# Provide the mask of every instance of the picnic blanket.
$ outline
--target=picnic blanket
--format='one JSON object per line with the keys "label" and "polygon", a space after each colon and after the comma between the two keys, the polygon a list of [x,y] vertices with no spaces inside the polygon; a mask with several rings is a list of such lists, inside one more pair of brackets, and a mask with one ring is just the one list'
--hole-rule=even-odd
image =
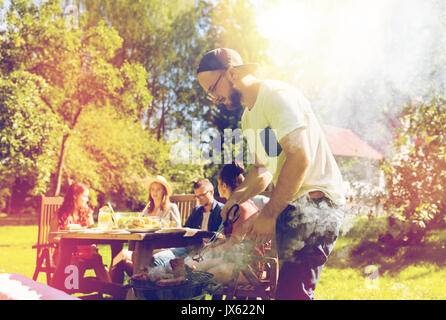
{"label": "picnic blanket", "polygon": [[0,300],[81,300],[78,298],[70,295],[60,290],[51,287],[45,284],[37,282],[23,275],[14,273],[2,273],[0,276]]}

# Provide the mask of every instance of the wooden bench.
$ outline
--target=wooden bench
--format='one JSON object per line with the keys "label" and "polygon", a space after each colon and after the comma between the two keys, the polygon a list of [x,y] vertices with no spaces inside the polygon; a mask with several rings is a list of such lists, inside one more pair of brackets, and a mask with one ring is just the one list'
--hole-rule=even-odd
{"label": "wooden bench", "polygon": [[174,195],[170,196],[170,200],[171,202],[176,204],[178,207],[180,214],[181,220],[181,224],[183,227],[185,223],[190,215],[192,211],[198,204],[197,200],[193,194],[186,194],[184,195]]}

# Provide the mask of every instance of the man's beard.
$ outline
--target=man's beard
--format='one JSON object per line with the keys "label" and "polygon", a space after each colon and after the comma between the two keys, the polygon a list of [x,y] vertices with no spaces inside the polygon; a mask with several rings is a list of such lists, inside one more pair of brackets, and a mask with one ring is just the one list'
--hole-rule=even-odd
{"label": "man's beard", "polygon": [[242,97],[242,93],[233,87],[231,88],[232,90],[230,97],[229,95],[230,105],[225,105],[226,109],[232,111],[236,110],[242,107],[241,101]]}

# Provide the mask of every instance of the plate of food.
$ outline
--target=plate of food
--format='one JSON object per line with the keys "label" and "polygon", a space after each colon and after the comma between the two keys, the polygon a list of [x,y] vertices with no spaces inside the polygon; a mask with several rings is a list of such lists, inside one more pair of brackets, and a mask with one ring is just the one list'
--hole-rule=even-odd
{"label": "plate of food", "polygon": [[68,224],[67,223],[66,228],[67,231],[76,232],[82,231],[87,229],[87,228],[82,226],[79,224]]}
{"label": "plate of food", "polygon": [[167,232],[165,233],[174,232],[183,232],[192,230],[201,231],[198,229],[194,229],[186,227],[167,227],[165,228],[161,228],[158,232],[162,233]]}
{"label": "plate of food", "polygon": [[127,231],[128,230],[118,229],[113,229],[111,230],[101,230],[101,232],[106,233],[110,233],[114,234],[119,233],[126,233]]}
{"label": "plate of food", "polygon": [[142,227],[144,228],[129,228],[125,230],[132,233],[148,233],[155,232],[159,230],[161,230],[161,228],[146,228]]}

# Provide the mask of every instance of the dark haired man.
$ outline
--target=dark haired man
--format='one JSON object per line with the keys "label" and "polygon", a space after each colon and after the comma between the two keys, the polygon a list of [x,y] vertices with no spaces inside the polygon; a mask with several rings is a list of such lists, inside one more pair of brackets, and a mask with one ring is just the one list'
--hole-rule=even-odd
{"label": "dark haired man", "polygon": [[[184,226],[185,227],[200,229],[208,231],[217,231],[222,223],[220,213],[223,207],[223,204],[214,199],[214,188],[210,180],[203,178],[193,184],[194,194],[200,205],[195,207],[191,213]],[[171,259],[182,257],[185,257],[191,253],[189,248],[183,247],[178,248],[173,248],[161,251],[153,255],[153,266],[162,266],[167,267]]]}
{"label": "dark haired man", "polygon": [[223,204],[214,199],[214,188],[211,182],[207,179],[202,179],[194,183],[193,187],[195,196],[198,201],[200,205],[194,208],[191,214],[187,220],[184,226],[187,227],[201,229],[209,231],[217,231],[222,221],[220,214]]}

